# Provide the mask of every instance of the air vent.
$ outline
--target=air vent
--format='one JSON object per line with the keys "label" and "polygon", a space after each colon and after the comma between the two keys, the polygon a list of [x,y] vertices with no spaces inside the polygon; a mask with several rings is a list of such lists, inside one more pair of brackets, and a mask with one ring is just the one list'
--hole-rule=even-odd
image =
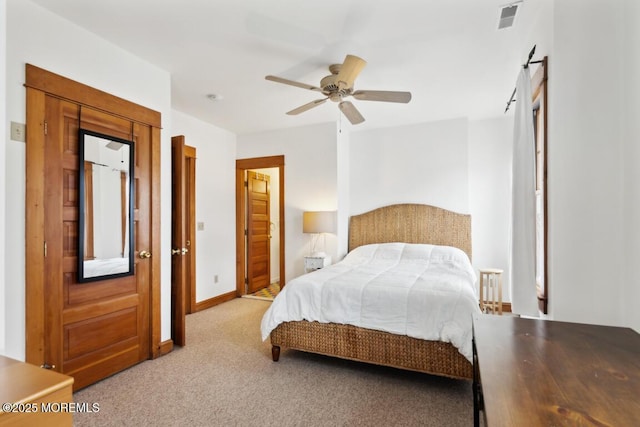
{"label": "air vent", "polygon": [[503,29],[512,27],[516,18],[516,14],[522,2],[516,2],[500,7],[500,14],[498,24],[498,29]]}
{"label": "air vent", "polygon": [[114,141],[112,141],[107,144],[106,143],[106,147],[112,150],[117,151],[121,149],[124,144]]}

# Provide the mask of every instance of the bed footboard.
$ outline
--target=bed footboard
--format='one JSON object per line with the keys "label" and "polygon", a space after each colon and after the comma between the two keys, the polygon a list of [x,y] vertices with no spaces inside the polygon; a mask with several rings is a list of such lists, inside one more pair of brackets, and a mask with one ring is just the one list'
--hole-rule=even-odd
{"label": "bed footboard", "polygon": [[278,360],[281,347],[353,360],[455,378],[471,379],[473,375],[472,364],[458,352],[456,348],[449,343],[422,340],[411,337],[356,327],[349,325],[301,321],[283,323],[271,332],[272,356],[274,361]]}

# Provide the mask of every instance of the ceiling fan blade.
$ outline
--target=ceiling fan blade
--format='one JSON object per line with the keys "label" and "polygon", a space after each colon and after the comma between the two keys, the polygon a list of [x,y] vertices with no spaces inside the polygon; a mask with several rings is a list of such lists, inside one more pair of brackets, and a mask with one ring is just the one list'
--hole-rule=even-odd
{"label": "ceiling fan blade", "polygon": [[271,81],[285,84],[298,87],[305,89],[322,92],[324,91],[321,88],[311,85],[294,81],[271,75],[267,75],[264,79]]}
{"label": "ceiling fan blade", "polygon": [[364,118],[352,103],[348,101],[344,101],[339,104],[339,108],[348,120],[354,125],[364,122],[365,120]]}
{"label": "ceiling fan blade", "polygon": [[323,98],[325,99],[318,99],[303,105],[290,111],[285,114],[289,115],[296,115],[306,111],[310,109],[325,103],[328,98]]}
{"label": "ceiling fan blade", "polygon": [[360,73],[365,66],[366,65],[366,61],[356,56],[352,55],[347,55],[344,61],[336,78],[336,82],[338,85],[339,89],[347,89],[353,87],[354,82],[356,78]]}
{"label": "ceiling fan blade", "polygon": [[411,100],[412,96],[410,92],[382,91],[358,90],[352,94],[353,97],[359,100],[388,102],[407,103]]}

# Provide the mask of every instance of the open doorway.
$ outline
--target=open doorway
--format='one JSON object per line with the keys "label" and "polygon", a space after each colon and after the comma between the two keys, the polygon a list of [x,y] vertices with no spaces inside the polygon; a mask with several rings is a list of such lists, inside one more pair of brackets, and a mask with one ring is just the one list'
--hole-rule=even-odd
{"label": "open doorway", "polygon": [[284,156],[274,156],[236,160],[236,222],[237,276],[236,292],[239,297],[269,286],[275,281],[284,286],[284,237],[285,233],[284,220]]}

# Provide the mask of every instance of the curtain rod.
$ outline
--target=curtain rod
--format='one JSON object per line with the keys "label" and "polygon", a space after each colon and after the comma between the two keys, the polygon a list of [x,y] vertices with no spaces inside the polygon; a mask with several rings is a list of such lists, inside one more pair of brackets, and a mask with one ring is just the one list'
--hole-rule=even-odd
{"label": "curtain rod", "polygon": [[[524,65],[523,63],[523,68],[529,68],[527,67],[531,64],[541,63],[545,61],[541,60],[532,61],[532,59],[535,53],[536,48],[535,44],[529,53],[527,61]],[[516,88],[515,87],[510,98],[508,102],[507,103],[504,113],[505,113],[509,110],[511,103],[515,102],[516,101],[515,96],[516,92]]]}

